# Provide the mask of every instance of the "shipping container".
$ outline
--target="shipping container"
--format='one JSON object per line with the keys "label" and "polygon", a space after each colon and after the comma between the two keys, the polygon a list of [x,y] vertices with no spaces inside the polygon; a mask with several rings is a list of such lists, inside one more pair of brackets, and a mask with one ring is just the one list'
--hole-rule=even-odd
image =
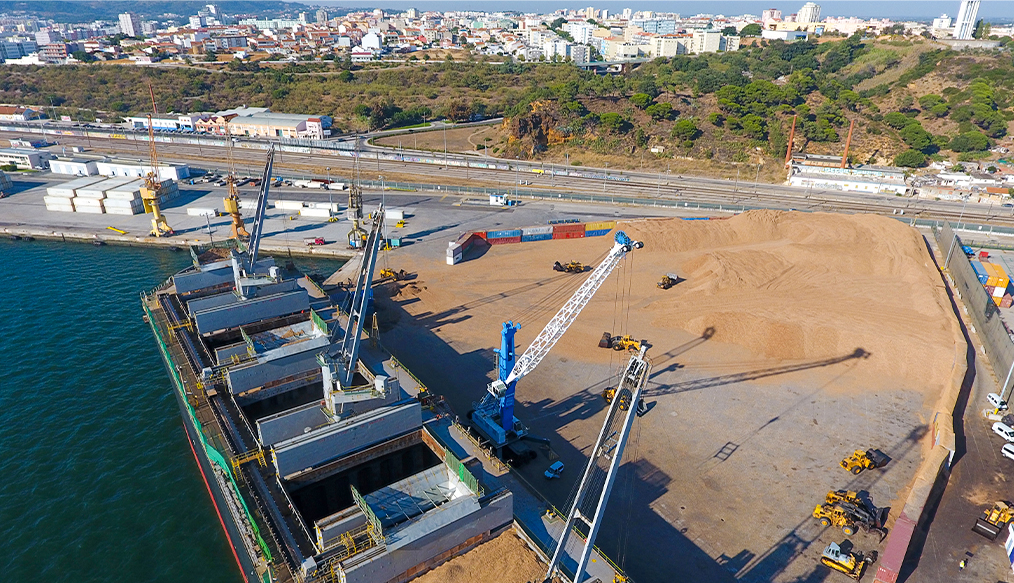
{"label": "shipping container", "polygon": [[585,237],[585,231],[575,231],[573,232],[554,232],[552,236],[553,239],[566,239],[581,238]]}
{"label": "shipping container", "polygon": [[552,238],[552,233],[540,233],[536,234],[526,234],[522,235],[521,241],[524,242],[551,240]]}
{"label": "shipping container", "polygon": [[485,231],[476,231],[471,233],[471,236],[472,235],[479,238],[486,239],[487,237],[487,232]]}
{"label": "shipping container", "polygon": [[304,208],[304,203],[301,201],[288,201],[280,200],[273,203],[273,204],[276,209],[283,210],[298,210]]}
{"label": "shipping container", "polygon": [[46,209],[50,211],[63,212],[74,212],[74,207],[69,198],[62,197],[58,197],[67,202],[64,203],[46,203]]}
{"label": "shipping container", "polygon": [[993,286],[985,285],[987,286],[983,286],[987,294],[991,296],[994,295],[996,288],[997,287]]}
{"label": "shipping container", "polygon": [[487,242],[491,245],[498,245],[505,244],[520,243],[522,238],[519,234],[518,236],[509,237],[491,238],[487,238]]}
{"label": "shipping container", "polygon": [[997,286],[1005,289],[1010,282],[1009,276],[1003,266],[994,262],[992,265],[996,275],[998,279]]}
{"label": "shipping container", "polygon": [[300,216],[315,218],[324,218],[326,219],[331,217],[333,213],[329,209],[325,208],[303,208],[299,210]]}
{"label": "shipping container", "polygon": [[992,296],[991,298],[995,304],[999,307],[1002,301],[1002,299],[1003,298],[999,297]]}
{"label": "shipping container", "polygon": [[598,222],[590,222],[585,224],[585,228],[586,232],[592,231],[605,230],[612,230],[616,225],[616,221],[602,221]]}
{"label": "shipping container", "polygon": [[987,282],[989,276],[981,262],[977,261],[971,261],[970,263],[975,273],[977,278],[981,284],[985,285]]}
{"label": "shipping container", "polygon": [[991,294],[994,297],[1001,297],[1001,299],[1006,292],[1006,287],[997,286]]}
{"label": "shipping container", "polygon": [[604,236],[609,234],[613,229],[599,229],[597,230],[586,230],[585,236],[587,237]]}
{"label": "shipping container", "polygon": [[143,208],[143,203],[140,199],[134,200],[110,199],[104,199],[103,204],[106,209],[115,208]]}
{"label": "shipping container", "polygon": [[999,283],[999,279],[997,275],[996,268],[992,263],[987,262],[983,262],[982,265],[983,268],[987,274],[987,279],[985,283],[987,285],[993,287],[997,286]]}
{"label": "shipping container", "polygon": [[1005,294],[1001,300],[1000,307],[1003,308],[1010,308],[1014,301],[1014,297],[1010,294]]}
{"label": "shipping container", "polygon": [[105,206],[106,214],[121,215],[134,215],[143,213],[143,206],[129,207]]}
{"label": "shipping container", "polygon": [[553,228],[554,238],[562,238],[560,237],[555,237],[556,233],[573,232],[585,232],[585,225],[580,223],[575,224],[562,224],[554,225]]}
{"label": "shipping container", "polygon": [[487,240],[504,238],[521,237],[522,233],[521,229],[514,229],[512,230],[491,230],[487,231]]}
{"label": "shipping container", "polygon": [[526,227],[522,229],[522,235],[532,235],[547,234],[551,235],[553,231],[553,226],[539,226],[537,227]]}

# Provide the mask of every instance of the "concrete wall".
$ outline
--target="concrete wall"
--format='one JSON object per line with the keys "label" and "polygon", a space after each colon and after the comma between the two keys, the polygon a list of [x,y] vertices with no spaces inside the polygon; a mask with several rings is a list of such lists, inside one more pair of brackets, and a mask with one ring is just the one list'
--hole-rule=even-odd
{"label": "concrete wall", "polygon": [[275,464],[281,476],[286,476],[324,463],[407,432],[417,430],[422,426],[421,407],[419,401],[411,400],[401,405],[374,411],[353,417],[346,421],[276,444],[274,451]]}

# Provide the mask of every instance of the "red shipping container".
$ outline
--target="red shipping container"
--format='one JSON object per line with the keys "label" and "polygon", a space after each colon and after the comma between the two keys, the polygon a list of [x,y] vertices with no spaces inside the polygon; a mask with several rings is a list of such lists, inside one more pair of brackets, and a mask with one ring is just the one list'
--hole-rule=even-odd
{"label": "red shipping container", "polygon": [[472,234],[483,239],[486,239],[486,231],[476,231]]}
{"label": "red shipping container", "polygon": [[1014,302],[1014,298],[1009,294],[1005,294],[1001,300],[1000,307],[1003,308],[1010,308]]}
{"label": "red shipping container", "polygon": [[584,238],[585,236],[585,231],[561,232],[554,232],[552,238],[555,239],[563,239]]}
{"label": "red shipping container", "polygon": [[487,239],[487,242],[491,245],[509,244],[521,242],[521,235],[516,237],[505,237],[499,238]]}
{"label": "red shipping container", "polygon": [[984,285],[983,287],[984,287],[988,295],[993,296],[996,288],[995,286]]}
{"label": "red shipping container", "polygon": [[581,223],[572,224],[559,224],[553,226],[553,230],[554,238],[557,233],[572,232],[585,232],[585,224]]}

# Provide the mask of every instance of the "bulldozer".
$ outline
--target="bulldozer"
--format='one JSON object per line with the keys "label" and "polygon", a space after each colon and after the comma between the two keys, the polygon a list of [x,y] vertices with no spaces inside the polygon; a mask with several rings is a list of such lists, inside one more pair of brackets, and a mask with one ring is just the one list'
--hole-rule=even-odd
{"label": "bulldozer", "polygon": [[816,506],[813,515],[824,527],[834,526],[841,528],[846,535],[850,536],[861,530],[865,532],[875,531],[879,533],[882,539],[887,535],[883,527],[887,517],[888,509],[875,507],[871,502],[858,496],[858,492],[838,490],[828,492],[824,503]]}
{"label": "bulldozer", "polygon": [[571,261],[565,264],[562,264],[558,261],[554,263],[553,269],[556,271],[570,273],[582,273],[585,271],[585,267],[582,263],[575,261]]}
{"label": "bulldozer", "polygon": [[664,290],[668,290],[679,282],[680,278],[675,274],[671,273],[667,273],[656,283],[657,287]]}
{"label": "bulldozer", "polygon": [[1014,518],[1014,511],[1008,503],[1001,501],[997,501],[992,508],[983,511],[982,517],[977,519],[972,531],[990,540],[995,540],[1000,533],[1011,519]]}
{"label": "bulldozer", "polygon": [[824,550],[821,556],[820,562],[824,565],[832,569],[843,573],[855,580],[860,580],[868,566],[876,561],[878,556],[876,551],[871,551],[867,556],[860,552],[843,551],[840,544],[831,542]]}
{"label": "bulldozer", "polygon": [[888,460],[887,456],[875,449],[869,449],[867,450],[857,450],[850,456],[845,458],[840,462],[840,466],[851,473],[857,475],[866,469],[874,469],[883,467],[887,464]]}
{"label": "bulldozer", "polygon": [[389,268],[384,268],[380,270],[379,275],[381,279],[385,279],[390,278],[396,281],[401,281],[407,279],[408,275],[406,271],[402,269],[397,271]]}

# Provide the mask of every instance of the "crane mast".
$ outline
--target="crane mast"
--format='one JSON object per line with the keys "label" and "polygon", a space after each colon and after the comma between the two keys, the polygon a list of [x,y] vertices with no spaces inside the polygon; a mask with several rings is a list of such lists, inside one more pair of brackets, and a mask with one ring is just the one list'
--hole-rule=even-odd
{"label": "crane mast", "polygon": [[514,399],[516,383],[536,368],[564,334],[627,252],[643,247],[643,243],[631,239],[621,230],[614,236],[614,244],[604,261],[596,267],[585,281],[550,321],[513,365],[509,373],[505,375],[506,369],[503,365],[513,359],[513,337],[518,327],[511,322],[505,323],[502,331],[503,339],[500,351],[501,367],[499,378],[487,386],[488,393],[476,407],[472,416],[473,424],[491,440],[498,449],[506,445],[512,434],[523,438],[528,432],[514,417]]}
{"label": "crane mast", "polygon": [[228,194],[223,200],[223,204],[226,212],[230,215],[232,221],[231,230],[232,228],[231,236],[235,239],[251,237],[246,228],[240,212],[240,198],[237,183],[233,150],[234,144],[231,134],[231,129],[228,118],[225,123],[226,127],[229,170],[229,174],[226,180],[228,188]]}
{"label": "crane mast", "polygon": [[160,237],[173,235],[174,231],[168,224],[161,210],[158,198],[163,191],[162,182],[159,176],[157,151],[153,127],[153,115],[157,115],[157,107],[152,86],[149,82],[148,87],[152,105],[152,114],[148,114],[149,154],[152,169],[145,178],[145,185],[141,190],[142,199],[145,207],[145,211],[153,214],[151,236]]}

